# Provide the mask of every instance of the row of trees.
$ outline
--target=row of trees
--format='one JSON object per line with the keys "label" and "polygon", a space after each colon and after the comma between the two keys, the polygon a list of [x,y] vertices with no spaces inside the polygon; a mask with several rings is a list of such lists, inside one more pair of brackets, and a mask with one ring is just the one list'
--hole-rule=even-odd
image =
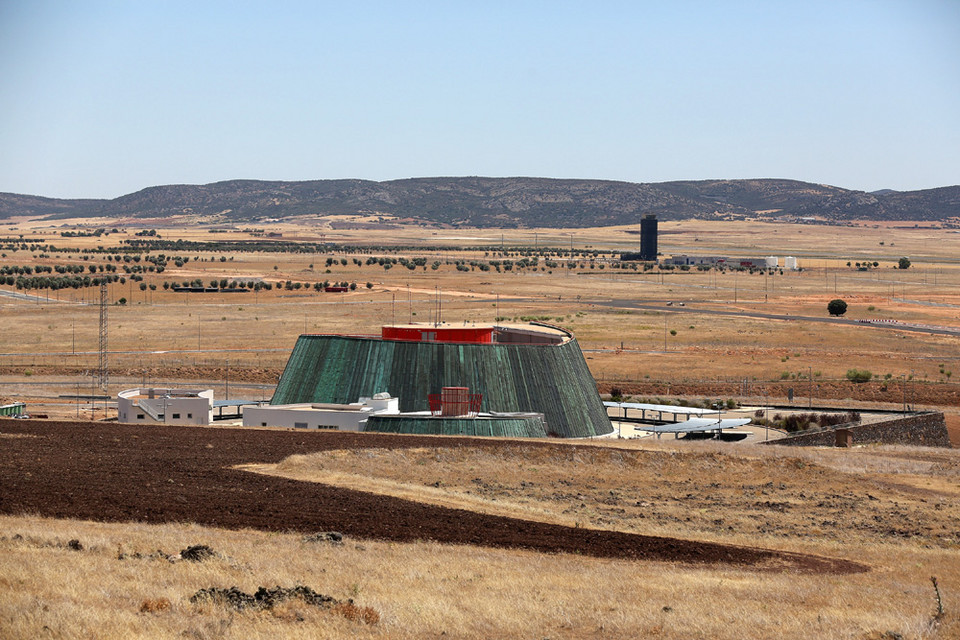
{"label": "row of trees", "polygon": [[[855,262],[848,261],[846,264],[847,267],[853,267],[863,271],[867,270],[872,267],[874,268],[879,267],[879,261],[873,261]],[[911,265],[911,261],[906,257],[901,257],[898,261],[896,268],[901,269],[908,269]]]}

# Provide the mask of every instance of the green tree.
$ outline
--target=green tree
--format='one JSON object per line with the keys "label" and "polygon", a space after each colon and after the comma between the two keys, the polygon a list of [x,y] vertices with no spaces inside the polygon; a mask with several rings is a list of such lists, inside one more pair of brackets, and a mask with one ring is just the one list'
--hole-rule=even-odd
{"label": "green tree", "polygon": [[831,316],[841,316],[845,314],[847,310],[847,303],[840,299],[834,299],[829,302],[827,306],[827,310]]}
{"label": "green tree", "polygon": [[911,261],[906,257],[900,257],[898,264],[898,269],[908,269],[911,265]]}

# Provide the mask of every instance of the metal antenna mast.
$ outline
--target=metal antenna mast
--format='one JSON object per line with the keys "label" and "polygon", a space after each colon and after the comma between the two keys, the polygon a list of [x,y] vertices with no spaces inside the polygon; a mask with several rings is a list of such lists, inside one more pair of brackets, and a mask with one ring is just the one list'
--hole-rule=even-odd
{"label": "metal antenna mast", "polygon": [[106,390],[108,382],[107,353],[107,300],[108,296],[106,279],[102,279],[100,286],[100,303],[99,326],[99,384],[102,389]]}

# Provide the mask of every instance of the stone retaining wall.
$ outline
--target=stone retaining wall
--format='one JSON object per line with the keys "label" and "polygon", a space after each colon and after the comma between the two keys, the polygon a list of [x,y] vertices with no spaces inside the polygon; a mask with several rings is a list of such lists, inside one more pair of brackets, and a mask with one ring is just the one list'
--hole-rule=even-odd
{"label": "stone retaining wall", "polygon": [[943,412],[926,412],[903,418],[897,418],[866,424],[850,423],[829,428],[799,432],[780,439],[764,442],[764,444],[772,444],[798,446],[835,446],[836,429],[848,429],[853,434],[853,445],[873,443],[888,444],[903,444],[951,448],[951,444],[945,422]]}

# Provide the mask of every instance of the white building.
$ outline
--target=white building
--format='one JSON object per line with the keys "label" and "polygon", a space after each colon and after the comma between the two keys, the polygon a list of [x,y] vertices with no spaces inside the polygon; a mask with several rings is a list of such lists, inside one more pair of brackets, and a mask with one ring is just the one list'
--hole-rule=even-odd
{"label": "white building", "polygon": [[668,259],[664,260],[665,264],[677,266],[702,266],[700,265],[713,266],[725,263],[727,259],[721,256],[698,256],[678,254],[672,256]]}
{"label": "white building", "polygon": [[171,424],[190,425],[207,425],[213,422],[213,389],[197,390],[156,388],[122,390],[118,395],[118,418],[121,423]]}
{"label": "white building", "polygon": [[399,399],[391,397],[385,393],[378,393],[372,398],[361,397],[357,403],[343,404],[309,403],[282,405],[250,406],[243,409],[243,426],[271,426],[306,429],[328,429],[348,431],[362,431],[368,417],[377,414],[399,414]]}
{"label": "white building", "polygon": [[784,265],[786,269],[793,270],[797,270],[798,266],[797,257],[788,256],[784,258]]}

